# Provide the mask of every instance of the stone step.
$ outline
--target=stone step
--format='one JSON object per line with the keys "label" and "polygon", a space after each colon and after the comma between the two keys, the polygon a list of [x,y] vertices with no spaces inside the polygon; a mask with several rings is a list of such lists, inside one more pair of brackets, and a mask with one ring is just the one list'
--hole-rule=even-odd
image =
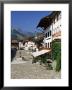
{"label": "stone step", "polygon": [[20,51],[19,49],[16,53],[15,58],[21,58],[25,60],[33,60],[33,57],[30,52],[27,52],[23,50]]}

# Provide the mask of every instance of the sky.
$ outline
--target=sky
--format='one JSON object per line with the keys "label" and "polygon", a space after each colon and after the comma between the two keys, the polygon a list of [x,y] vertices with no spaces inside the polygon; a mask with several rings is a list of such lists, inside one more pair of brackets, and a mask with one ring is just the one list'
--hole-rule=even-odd
{"label": "sky", "polygon": [[36,28],[39,22],[43,17],[47,16],[52,12],[48,11],[12,11],[11,14],[11,26],[14,28],[16,28],[20,29],[24,32],[35,32],[42,31]]}

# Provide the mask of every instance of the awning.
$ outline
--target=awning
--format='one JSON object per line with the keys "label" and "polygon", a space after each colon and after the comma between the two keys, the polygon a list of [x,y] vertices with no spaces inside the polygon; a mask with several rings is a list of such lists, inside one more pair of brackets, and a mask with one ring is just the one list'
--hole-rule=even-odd
{"label": "awning", "polygon": [[46,53],[48,53],[52,50],[40,50],[42,51],[37,51],[32,53],[33,57],[36,57],[42,55]]}

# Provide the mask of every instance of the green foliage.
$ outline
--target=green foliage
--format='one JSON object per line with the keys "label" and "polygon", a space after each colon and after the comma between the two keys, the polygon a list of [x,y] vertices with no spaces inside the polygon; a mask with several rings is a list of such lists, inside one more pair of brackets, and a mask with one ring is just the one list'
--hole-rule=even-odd
{"label": "green foliage", "polygon": [[48,57],[46,53],[45,55],[41,55],[41,61],[42,63],[46,63]]}
{"label": "green foliage", "polygon": [[60,71],[61,67],[61,54],[60,52],[57,56],[57,60],[56,71]]}
{"label": "green foliage", "polygon": [[35,57],[35,59],[34,57],[32,63],[36,63],[39,59],[39,57]]}
{"label": "green foliage", "polygon": [[[52,52],[48,53],[50,54],[45,54],[38,57],[34,58],[33,62],[36,63],[37,61],[41,61],[40,62],[41,65],[42,63],[46,65],[47,69],[51,70],[50,69],[52,70],[52,65],[48,63],[47,64],[47,59],[57,60],[56,61],[56,69],[54,70],[59,71],[60,71],[61,67],[61,41],[53,41],[52,44]],[[52,54],[52,58],[51,56]]]}
{"label": "green foliage", "polygon": [[46,67],[47,70],[53,70],[53,68],[51,64],[49,62]]}
{"label": "green foliage", "polygon": [[56,41],[55,43],[55,40],[52,44],[52,54],[53,60],[56,60],[58,53],[61,52],[61,43]]}
{"label": "green foliage", "polygon": [[52,59],[55,60],[56,60],[56,71],[59,71],[61,68],[61,41],[53,41],[52,44]]}
{"label": "green foliage", "polygon": [[44,55],[42,55],[37,57],[33,59],[33,63],[35,63],[39,61],[40,61],[40,64],[45,63],[46,63],[46,61],[48,57],[46,54]]}
{"label": "green foliage", "polygon": [[47,63],[47,59],[51,59],[51,53],[47,54],[49,53],[42,55],[35,58],[34,58],[32,63],[40,62],[40,65],[44,64],[46,68],[46,69],[51,70],[53,69],[51,64],[49,63]]}

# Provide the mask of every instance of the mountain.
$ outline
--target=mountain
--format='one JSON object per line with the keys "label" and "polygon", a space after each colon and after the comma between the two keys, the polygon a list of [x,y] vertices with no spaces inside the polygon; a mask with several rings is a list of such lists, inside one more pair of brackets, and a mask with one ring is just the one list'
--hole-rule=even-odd
{"label": "mountain", "polygon": [[20,40],[24,39],[26,36],[25,34],[20,31],[16,30],[17,29],[12,29],[11,32],[11,39],[15,39]]}
{"label": "mountain", "polygon": [[25,32],[25,35],[29,37],[31,37],[35,35],[33,32]]}
{"label": "mountain", "polygon": [[18,40],[22,40],[29,37],[33,37],[34,35],[34,33],[32,32],[25,32],[27,31],[23,32],[22,30],[18,29],[12,29],[11,32],[11,38],[14,39]]}

